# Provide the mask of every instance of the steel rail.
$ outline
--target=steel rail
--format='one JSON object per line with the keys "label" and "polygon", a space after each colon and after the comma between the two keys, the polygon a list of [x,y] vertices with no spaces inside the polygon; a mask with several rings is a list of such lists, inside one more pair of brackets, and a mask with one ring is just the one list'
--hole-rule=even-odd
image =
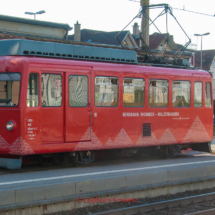
{"label": "steel rail", "polygon": [[208,209],[210,210],[205,210],[197,212],[186,214],[184,215],[214,215],[215,213],[215,209]]}
{"label": "steel rail", "polygon": [[[121,215],[140,214],[146,212],[155,211],[168,208],[173,208],[177,206],[183,207],[188,205],[202,202],[207,201],[214,200],[215,198],[215,192],[211,193],[199,195],[182,198],[153,203],[142,205],[130,207],[120,209],[112,210],[104,212],[97,213],[91,214],[94,215]],[[186,215],[195,215],[206,214],[211,215],[209,214],[214,214],[215,209],[212,209],[208,210],[204,210],[197,212],[193,213],[189,213]]]}

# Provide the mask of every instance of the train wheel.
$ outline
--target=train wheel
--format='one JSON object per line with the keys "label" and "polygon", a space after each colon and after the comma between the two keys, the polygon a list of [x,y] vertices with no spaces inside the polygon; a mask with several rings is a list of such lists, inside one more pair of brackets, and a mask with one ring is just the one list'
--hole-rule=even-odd
{"label": "train wheel", "polygon": [[74,154],[76,155],[72,157],[72,161],[73,165],[77,167],[81,165],[86,165],[91,162],[95,160],[95,152],[92,152],[89,151],[85,152],[77,152]]}
{"label": "train wheel", "polygon": [[171,157],[175,157],[179,154],[181,150],[181,146],[179,145],[170,145],[168,146],[162,146],[159,151],[159,152],[161,156],[161,157],[166,159]]}
{"label": "train wheel", "polygon": [[49,166],[53,165],[54,161],[55,161],[54,156],[49,156],[39,155],[38,158],[39,163],[43,166]]}
{"label": "train wheel", "polygon": [[170,156],[173,157],[177,156],[180,152],[181,150],[181,146],[179,145],[171,145],[168,147]]}

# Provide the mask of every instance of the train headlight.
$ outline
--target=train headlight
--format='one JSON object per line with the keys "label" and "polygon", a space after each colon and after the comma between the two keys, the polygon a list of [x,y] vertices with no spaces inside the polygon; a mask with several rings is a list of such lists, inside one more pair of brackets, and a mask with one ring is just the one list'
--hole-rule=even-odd
{"label": "train headlight", "polygon": [[12,131],[14,128],[14,123],[12,121],[8,121],[6,124],[6,127],[8,131]]}

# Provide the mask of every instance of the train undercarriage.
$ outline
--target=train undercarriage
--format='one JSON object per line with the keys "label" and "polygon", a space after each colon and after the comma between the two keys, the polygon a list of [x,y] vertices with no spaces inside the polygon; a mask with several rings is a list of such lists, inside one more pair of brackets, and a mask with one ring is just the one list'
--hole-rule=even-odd
{"label": "train undercarriage", "polygon": [[134,156],[138,158],[142,158],[152,156],[159,156],[163,158],[168,158],[175,157],[181,153],[181,150],[186,150],[190,148],[195,151],[199,151],[204,152],[211,153],[211,143],[197,143],[195,144],[172,145],[155,146],[149,147],[128,148],[120,149],[113,149],[105,151],[86,151],[72,152],[64,153],[50,154],[36,155],[35,158],[40,164],[46,166],[54,164],[69,165],[78,166],[82,165],[86,165],[92,162],[97,158],[99,159],[104,157],[112,159],[119,158],[126,158]]}
{"label": "train undercarriage", "polygon": [[139,159],[149,157],[158,156],[162,158],[171,158],[175,157],[181,153],[181,150],[191,149],[195,151],[199,151],[204,152],[211,153],[211,143],[195,143],[197,144],[167,145],[147,147],[128,148],[118,149],[103,150],[93,151],[86,151],[70,152],[47,154],[41,154],[26,156],[15,156],[7,157],[9,156],[4,157],[4,156],[0,158],[0,167],[11,169],[19,169],[23,166],[27,164],[38,164],[42,166],[62,165],[65,166],[79,166],[86,165],[92,162],[96,159],[105,159],[103,158],[114,160],[112,159],[134,157]]}

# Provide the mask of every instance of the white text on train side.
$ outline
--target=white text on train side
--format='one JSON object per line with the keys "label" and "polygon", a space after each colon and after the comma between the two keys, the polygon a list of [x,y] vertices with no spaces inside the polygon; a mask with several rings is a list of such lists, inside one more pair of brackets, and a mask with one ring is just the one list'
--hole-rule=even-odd
{"label": "white text on train side", "polygon": [[139,112],[141,113],[137,112],[123,112],[122,115],[124,117],[139,117],[139,116],[143,117],[158,116],[179,116],[179,112],[160,112],[156,113],[152,112]]}

